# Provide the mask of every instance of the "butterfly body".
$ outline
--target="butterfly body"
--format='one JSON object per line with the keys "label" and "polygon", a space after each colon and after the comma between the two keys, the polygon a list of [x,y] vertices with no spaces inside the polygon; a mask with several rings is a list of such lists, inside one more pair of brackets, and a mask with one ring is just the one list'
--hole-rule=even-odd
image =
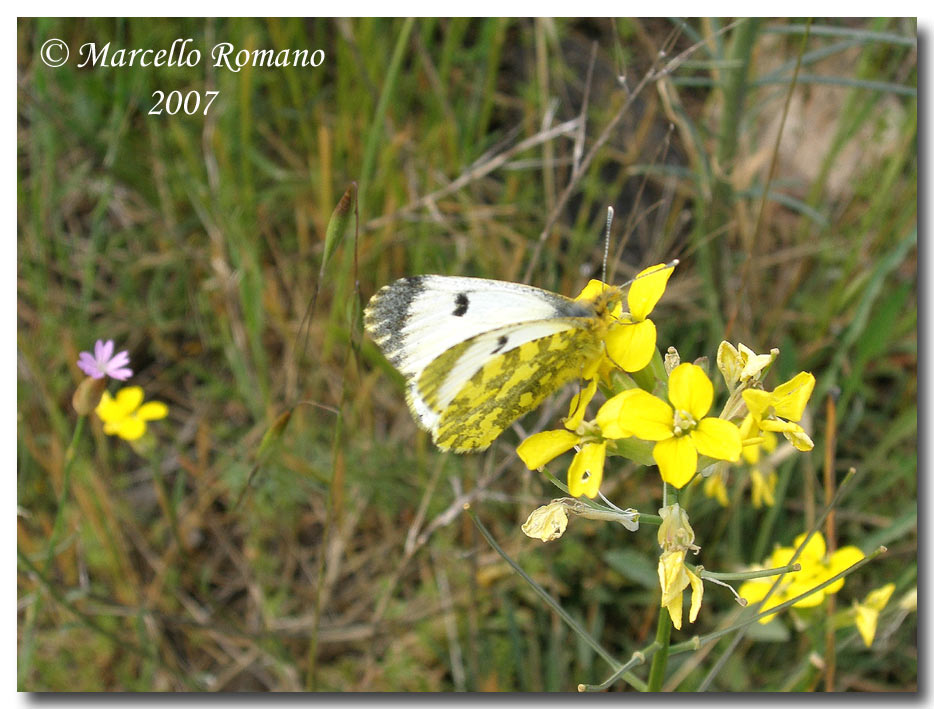
{"label": "butterfly body", "polygon": [[531,286],[484,279],[427,275],[400,279],[377,292],[365,308],[365,328],[390,362],[400,371],[407,380],[407,402],[417,422],[431,433],[438,448],[460,452],[483,450],[522,414],[537,407],[550,394],[575,378],[580,378],[603,354],[603,337],[614,318],[610,308],[621,299],[619,288],[609,287],[592,299],[575,300]]}

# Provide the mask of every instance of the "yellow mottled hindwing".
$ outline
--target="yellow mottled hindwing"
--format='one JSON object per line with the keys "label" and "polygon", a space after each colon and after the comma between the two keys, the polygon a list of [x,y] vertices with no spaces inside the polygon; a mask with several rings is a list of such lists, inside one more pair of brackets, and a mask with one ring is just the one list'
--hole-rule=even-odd
{"label": "yellow mottled hindwing", "polygon": [[441,449],[459,452],[484,449],[522,414],[536,408],[549,395],[578,376],[602,353],[599,337],[592,327],[574,327],[520,345],[485,362],[458,391],[446,407],[439,400],[439,394],[447,376],[457,361],[471,345],[470,339],[451,348],[431,363],[417,380],[417,390],[427,406],[441,416],[433,431],[435,443]]}

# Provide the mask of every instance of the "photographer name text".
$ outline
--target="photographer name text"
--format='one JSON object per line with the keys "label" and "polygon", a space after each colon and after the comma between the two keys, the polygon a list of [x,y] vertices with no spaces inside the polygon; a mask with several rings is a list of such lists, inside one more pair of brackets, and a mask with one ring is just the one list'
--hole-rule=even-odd
{"label": "photographer name text", "polygon": [[[126,48],[112,49],[110,41],[102,46],[90,41],[80,46],[78,67],[108,68],[137,67],[197,67],[202,59],[202,52],[194,47],[192,39],[176,39],[169,48],[158,49]],[[293,49],[239,49],[229,42],[220,42],[212,47],[209,53],[213,66],[237,72],[246,67],[320,67],[325,59],[325,50]]]}

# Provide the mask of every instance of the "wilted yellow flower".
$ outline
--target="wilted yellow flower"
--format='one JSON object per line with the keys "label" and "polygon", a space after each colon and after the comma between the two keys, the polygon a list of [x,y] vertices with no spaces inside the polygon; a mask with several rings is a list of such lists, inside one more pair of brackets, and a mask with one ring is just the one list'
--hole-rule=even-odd
{"label": "wilted yellow flower", "polygon": [[568,522],[568,517],[564,503],[559,500],[555,500],[545,506],[540,507],[533,511],[520,529],[528,536],[546,542],[559,538],[565,532]]}
{"label": "wilted yellow flower", "polygon": [[891,583],[870,592],[862,603],[854,602],[855,624],[866,646],[871,647],[876,631],[880,612],[884,609],[895,589],[895,583]]}
{"label": "wilted yellow flower", "polygon": [[658,510],[662,519],[657,536],[659,544],[663,550],[668,551],[679,549],[689,549],[696,552],[700,548],[694,544],[695,536],[693,529],[690,524],[687,512],[676,503]]}
{"label": "wilted yellow flower", "polygon": [[[800,571],[786,573],[779,588],[771,596],[759,612],[773,608],[814,588],[866,556],[856,546],[844,546],[828,556],[823,536],[817,531],[803,549],[797,560],[801,567]],[[738,593],[751,604],[761,601],[775,582],[773,577],[763,577],[744,582]],[[807,535],[803,533],[794,539],[792,547],[777,547],[762,568],[773,568],[787,566]],[[821,604],[826,595],[837,593],[845,581],[841,578],[824,588],[811,594],[795,603],[794,607],[813,607]],[[770,622],[774,616],[769,615],[759,620],[762,624]]]}
{"label": "wilted yellow flower", "polygon": [[661,606],[666,608],[676,629],[680,629],[682,624],[682,593],[690,585],[692,590],[689,622],[695,621],[702,603],[703,593],[703,584],[700,578],[684,565],[686,551],[682,549],[663,552],[659,560],[658,569],[662,595]]}
{"label": "wilted yellow flower", "polygon": [[663,551],[659,559],[658,570],[662,596],[660,605],[667,609],[674,627],[680,630],[682,622],[682,592],[690,585],[692,590],[691,612],[688,620],[694,623],[701,605],[703,594],[703,585],[701,579],[685,565],[684,561],[687,550],[697,552],[700,548],[694,544],[695,536],[686,512],[676,503],[659,510],[662,521],[658,533],[658,541]]}
{"label": "wilted yellow flower", "polygon": [[741,343],[738,344],[738,351],[730,342],[722,341],[718,349],[717,356],[717,366],[723,376],[728,389],[732,392],[738,384],[746,384],[759,381],[762,373],[776,358],[780,351],[774,347],[769,354],[759,355]]}

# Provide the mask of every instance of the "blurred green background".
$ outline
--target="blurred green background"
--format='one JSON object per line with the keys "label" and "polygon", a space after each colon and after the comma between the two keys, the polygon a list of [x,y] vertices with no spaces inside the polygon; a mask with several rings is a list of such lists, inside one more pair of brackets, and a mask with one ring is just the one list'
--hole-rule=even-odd
{"label": "blurred green background", "polygon": [[[606,206],[617,209],[610,254],[617,284],[652,262],[682,259],[654,317],[662,350],[674,344],[685,360],[714,355],[721,339],[782,351],[770,384],[807,369],[818,379],[806,423],[817,448],[782,462],[776,507],[753,509],[743,473],[732,474],[728,508],[694,492],[689,509],[705,567],[721,572],[762,561],[776,543],[789,544],[826,505],[825,485],[855,466],[859,479],[835,513],[837,544],[890,551],[849,578],[835,600],[838,611],[890,580],[898,586],[870,650],[846,627],[828,648],[822,619],[805,628],[789,616],[753,630],[725,657],[730,638],[669,660],[670,686],[695,690],[713,669],[711,690],[825,690],[871,691],[917,689],[916,614],[898,612],[895,602],[916,585],[917,241],[917,44],[912,19],[814,20],[753,20],[673,19],[285,20],[21,19],[18,24],[18,410],[19,688],[23,690],[325,690],[329,691],[570,690],[610,673],[484,541],[460,508],[467,500],[503,547],[616,657],[623,659],[652,641],[659,606],[655,529],[631,533],[594,521],[574,520],[563,539],[543,546],[518,530],[530,511],[560,493],[515,458],[516,431],[507,431],[487,453],[458,457],[437,452],[406,411],[401,380],[361,332],[360,308],[379,287],[404,274],[439,273],[523,281],[573,296],[601,267]],[[169,418],[151,424],[148,448],[105,435],[94,416],[77,439],[67,477],[65,457],[77,424],[70,397],[83,376],[74,363],[99,338],[130,351],[135,384],[170,407]],[[77,50],[84,42],[159,49],[188,36],[203,55],[197,67],[77,68]],[[239,74],[211,65],[209,48],[226,40],[241,49],[324,49],[321,67],[244,68]],[[601,490],[618,504],[653,513],[661,503],[658,475],[612,460]],[[359,185],[359,241],[352,230],[320,274],[326,225],[339,198],[354,179]],[[709,584],[698,622],[672,634],[674,643],[723,626],[739,610],[728,591]],[[149,115],[155,91],[220,91],[207,115]],[[557,426],[570,391],[519,422],[526,432]],[[38,50],[52,36],[66,40],[73,58],[60,69],[44,65]],[[274,447],[258,448],[277,416],[295,409]]]}

